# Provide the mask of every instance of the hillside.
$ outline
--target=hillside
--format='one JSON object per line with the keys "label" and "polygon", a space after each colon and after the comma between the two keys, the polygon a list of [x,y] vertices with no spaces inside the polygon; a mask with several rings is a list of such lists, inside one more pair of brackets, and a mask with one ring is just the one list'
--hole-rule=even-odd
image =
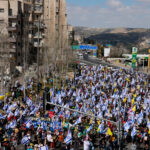
{"label": "hillside", "polygon": [[90,40],[94,41],[95,43],[106,44],[110,44],[115,47],[119,44],[120,45],[121,45],[128,51],[130,51],[133,46],[135,46],[139,48],[141,53],[144,53],[148,51],[146,50],[150,47],[148,43],[149,43],[150,39],[150,32],[148,29],[138,28],[101,28],[95,28],[79,27],[75,27],[74,29],[76,33],[82,36],[87,43]]}

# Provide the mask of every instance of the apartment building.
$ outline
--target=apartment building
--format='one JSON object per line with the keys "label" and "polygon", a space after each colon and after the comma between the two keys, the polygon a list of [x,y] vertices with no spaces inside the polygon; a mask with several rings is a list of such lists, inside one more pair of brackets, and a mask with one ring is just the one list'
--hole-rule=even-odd
{"label": "apartment building", "polygon": [[64,59],[65,49],[67,49],[69,35],[68,32],[67,18],[66,11],[66,0],[0,0],[0,27],[6,23],[5,30],[3,30],[7,36],[8,34],[9,50],[11,57],[14,61],[16,66],[22,66],[25,61],[30,64],[38,59],[41,64],[46,58],[48,60],[48,64],[55,62],[56,60],[61,61]]}

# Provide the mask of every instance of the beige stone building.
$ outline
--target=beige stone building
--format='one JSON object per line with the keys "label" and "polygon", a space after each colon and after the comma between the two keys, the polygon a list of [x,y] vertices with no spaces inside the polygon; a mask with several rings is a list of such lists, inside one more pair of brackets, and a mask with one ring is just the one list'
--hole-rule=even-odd
{"label": "beige stone building", "polygon": [[47,62],[48,64],[53,63],[57,61],[62,61],[66,58],[64,56],[70,42],[68,42],[70,35],[70,31],[69,31],[71,27],[67,25],[66,4],[66,0],[0,0],[0,32],[8,36],[8,40],[9,44],[8,50],[11,60],[14,60],[15,65],[20,66],[24,65],[24,61],[30,64],[37,61],[38,57],[41,64]]}

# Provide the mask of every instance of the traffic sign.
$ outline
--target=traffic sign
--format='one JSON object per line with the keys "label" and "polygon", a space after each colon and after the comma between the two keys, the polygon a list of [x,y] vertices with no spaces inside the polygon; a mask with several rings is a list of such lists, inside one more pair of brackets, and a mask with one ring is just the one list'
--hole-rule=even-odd
{"label": "traffic sign", "polygon": [[132,54],[135,53],[137,53],[138,49],[135,47],[133,47],[132,50]]}

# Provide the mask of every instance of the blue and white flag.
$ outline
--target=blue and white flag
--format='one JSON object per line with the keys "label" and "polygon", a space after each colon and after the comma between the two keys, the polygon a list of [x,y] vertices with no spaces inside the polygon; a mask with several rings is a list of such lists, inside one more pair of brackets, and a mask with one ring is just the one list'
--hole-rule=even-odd
{"label": "blue and white flag", "polygon": [[6,115],[2,116],[4,115],[0,114],[0,120],[2,120],[6,118]]}
{"label": "blue and white flag", "polygon": [[32,106],[32,102],[28,97],[26,101],[26,102],[28,106]]}
{"label": "blue and white flag", "polygon": [[6,103],[3,108],[3,110],[5,110],[9,107],[8,106]]}
{"label": "blue and white flag", "polygon": [[12,128],[12,129],[16,127],[17,123],[15,119],[14,121],[11,121],[10,124],[9,123],[6,127],[6,129]]}
{"label": "blue and white flag", "polygon": [[130,125],[127,121],[124,125],[124,129],[126,132],[130,129]]}
{"label": "blue and white flag", "polygon": [[35,107],[34,109],[30,114],[30,115],[34,114],[32,115],[36,114],[36,113],[39,109],[39,107]]}
{"label": "blue and white flag", "polygon": [[65,139],[64,140],[65,143],[68,144],[72,141],[72,134],[70,130],[69,130],[67,135]]}
{"label": "blue and white flag", "polygon": [[32,124],[32,121],[30,117],[25,123],[26,127],[26,128],[30,128]]}
{"label": "blue and white flag", "polygon": [[93,123],[87,130],[86,132],[90,132],[92,130],[93,126]]}
{"label": "blue and white flag", "polygon": [[98,132],[101,133],[103,133],[104,128],[104,124],[102,123],[101,123],[98,128]]}
{"label": "blue and white flag", "polygon": [[47,130],[47,123],[44,121],[41,122],[41,127],[43,130]]}
{"label": "blue and white flag", "polygon": [[131,132],[131,136],[134,137],[137,133],[136,128],[134,126]]}
{"label": "blue and white flag", "polygon": [[26,115],[26,114],[28,110],[28,108],[27,108],[23,111],[22,115]]}
{"label": "blue and white flag", "polygon": [[74,124],[74,126],[80,123],[81,123],[81,118],[80,116]]}
{"label": "blue and white flag", "polygon": [[21,141],[21,144],[26,145],[30,142],[30,138],[28,136],[24,136]]}
{"label": "blue and white flag", "polygon": [[17,108],[14,114],[14,116],[19,116],[20,113],[18,109]]}
{"label": "blue and white flag", "polygon": [[39,150],[48,150],[48,146],[46,145],[47,146],[40,147]]}

